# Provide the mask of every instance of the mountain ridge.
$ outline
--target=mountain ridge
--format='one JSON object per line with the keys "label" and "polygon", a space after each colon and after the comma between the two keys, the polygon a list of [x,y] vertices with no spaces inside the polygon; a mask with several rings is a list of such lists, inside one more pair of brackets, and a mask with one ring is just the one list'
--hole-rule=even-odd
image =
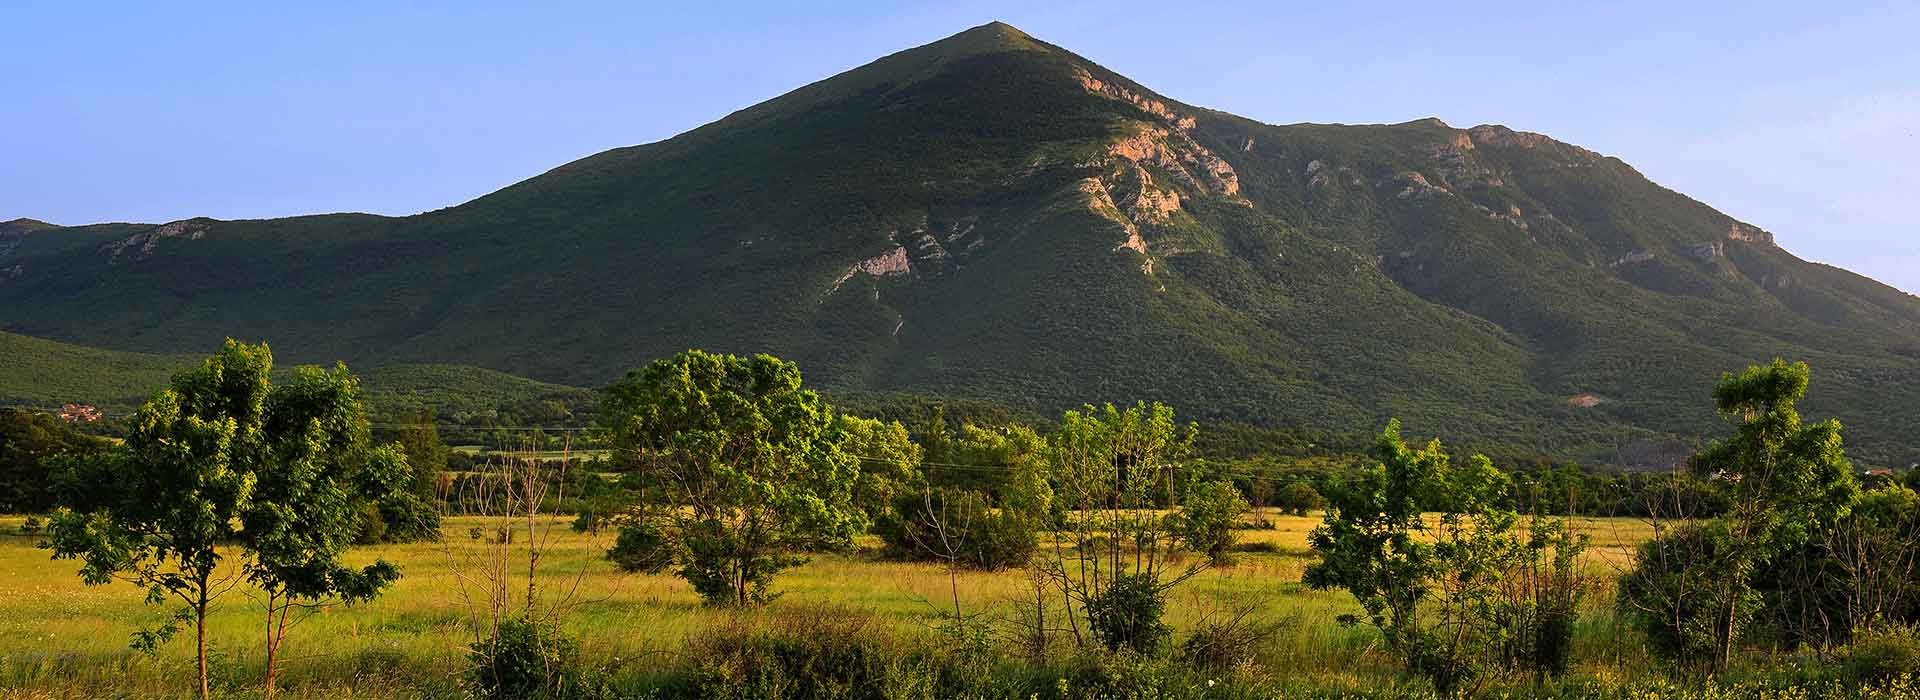
{"label": "mountain ridge", "polygon": [[595,153],[456,206],[407,217],[341,214],[262,220],[67,227],[65,236],[22,234],[0,263],[0,329],[121,350],[192,351],[229,334],[269,338],[281,351],[359,363],[464,363],[567,384],[602,384],[624,369],[689,346],[790,356],[827,388],[860,392],[914,392],[1053,410],[1085,401],[1163,399],[1203,417],[1359,431],[1394,415],[1437,433],[1590,460],[1631,439],[1717,430],[1707,390],[1717,373],[1783,355],[1816,364],[1815,408],[1857,423],[1872,460],[1920,459],[1891,414],[1919,405],[1920,299],[1853,274],[1793,258],[1765,232],[1652,182],[1619,159],[1497,124],[1456,129],[1435,118],[1388,125],[1272,125],[1182,103],[1009,26],[993,23],[815,82],[667,140]]}

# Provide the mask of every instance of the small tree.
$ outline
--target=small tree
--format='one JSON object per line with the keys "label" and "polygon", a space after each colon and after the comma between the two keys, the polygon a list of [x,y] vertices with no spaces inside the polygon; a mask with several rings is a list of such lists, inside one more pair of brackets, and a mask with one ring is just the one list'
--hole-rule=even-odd
{"label": "small tree", "polygon": [[[269,685],[293,607],[370,598],[398,574],[382,561],[357,572],[338,565],[337,558],[354,535],[363,506],[402,479],[407,466],[396,454],[369,462],[366,453],[367,429],[355,379],[342,368],[330,373],[304,367],[290,384],[276,388],[271,382],[272,355],[268,347],[230,341],[197,369],[179,374],[139,410],[123,447],[92,458],[71,460],[59,481],[61,509],[54,516],[46,545],[55,559],[80,559],[82,579],[91,586],[124,579],[146,588],[150,604],[176,599],[185,607],[160,627],[137,633],[134,646],[148,650],[171,638],[185,621],[194,625],[201,696],[208,694],[206,618],[214,603],[244,575],[267,592]],[[238,547],[243,563],[222,573],[223,547]]]}
{"label": "small tree", "polygon": [[1250,507],[1239,491],[1229,480],[1212,480],[1193,486],[1182,501],[1180,510],[1173,523],[1174,533],[1188,549],[1206,555],[1216,566],[1225,563],[1236,538],[1233,527],[1237,519],[1249,512]]}
{"label": "small tree", "polygon": [[267,397],[263,430],[265,455],[256,468],[255,495],[243,517],[243,543],[252,556],[245,568],[249,579],[265,594],[267,697],[276,695],[279,657],[289,629],[323,607],[337,603],[351,604],[372,599],[399,577],[397,569],[383,560],[356,570],[338,560],[360,532],[362,510],[387,494],[407,492],[412,472],[397,444],[369,453],[367,428],[357,379],[341,365],[331,372],[312,367],[299,368],[292,383],[273,388]]}
{"label": "small tree", "polygon": [[1304,516],[1310,511],[1323,508],[1326,502],[1321,493],[1310,484],[1304,481],[1295,481],[1282,490],[1277,499],[1277,505],[1284,511],[1297,516]]}
{"label": "small tree", "polygon": [[633,461],[662,487],[650,491],[651,503],[638,515],[668,533],[677,570],[708,602],[743,605],[766,601],[772,578],[781,570],[804,562],[803,552],[849,546],[866,521],[851,501],[858,474],[857,461],[844,454],[830,407],[813,391],[803,389],[798,367],[768,355],[743,358],[691,350],[633,372],[607,389],[600,421],[615,448],[632,453]]}
{"label": "small tree", "polygon": [[135,646],[149,650],[173,636],[181,622],[192,622],[195,633],[200,696],[209,696],[205,620],[212,605],[233,583],[218,570],[223,556],[219,546],[240,540],[239,523],[252,504],[256,465],[265,445],[262,432],[271,358],[266,350],[229,341],[225,349],[197,369],[174,376],[173,381],[139,409],[122,450],[72,465],[77,471],[63,478],[62,508],[53,516],[46,544],[55,559],[77,559],[82,562],[81,577],[90,586],[123,579],[145,588],[150,605],[174,598],[185,605],[168,623],[136,635]]}
{"label": "small tree", "polygon": [[1026,564],[1036,549],[1039,520],[1020,510],[1006,506],[996,507],[990,497],[979,492],[953,487],[923,487],[919,493],[903,493],[896,498],[892,514],[874,527],[892,555],[906,559],[943,562],[950,567],[997,571]]}
{"label": "small tree", "polygon": [[911,440],[904,425],[897,422],[887,422],[841,414],[838,418],[838,429],[846,437],[841,449],[859,462],[859,473],[853,491],[853,502],[872,522],[886,516],[896,499],[913,491],[913,485],[922,479],[917,470],[922,457],[922,448]]}
{"label": "small tree", "polygon": [[[1620,604],[1652,634],[1658,648],[1705,658],[1708,671],[1723,672],[1728,668],[1748,620],[1764,609],[1790,628],[1787,634],[1810,639],[1809,626],[1826,622],[1779,615],[1784,609],[1815,610],[1823,576],[1810,568],[1821,564],[1817,559],[1794,555],[1825,537],[1830,525],[1846,515],[1859,497],[1859,489],[1845,456],[1838,421],[1804,425],[1796,407],[1809,388],[1809,367],[1776,360],[1769,365],[1752,367],[1738,375],[1724,375],[1714,392],[1720,414],[1738,422],[1735,435],[1696,454],[1688,464],[1695,474],[1724,483],[1731,494],[1731,506],[1712,522],[1671,532],[1657,531],[1655,540],[1642,548],[1634,570],[1623,580]],[[1772,568],[1766,579],[1778,585],[1756,586],[1758,573]]]}
{"label": "small tree", "polygon": [[1060,510],[1050,478],[1046,441],[1030,426],[1016,424],[992,429],[966,423],[951,444],[950,451],[961,466],[929,465],[925,468],[929,480],[938,483],[955,483],[961,480],[937,478],[945,471],[973,467],[992,477],[985,482],[986,491],[996,498],[1000,508],[1018,514],[1036,526],[1057,520]]}
{"label": "small tree", "polygon": [[[1303,581],[1315,589],[1345,589],[1353,595],[1409,672],[1428,679],[1443,697],[1469,696],[1483,679],[1483,668],[1506,636],[1494,614],[1502,578],[1517,563],[1519,546],[1511,532],[1518,515],[1497,505],[1510,483],[1485,457],[1476,456],[1468,465],[1456,468],[1437,441],[1418,451],[1407,448],[1394,420],[1376,443],[1379,465],[1333,494],[1323,525],[1310,534],[1310,543],[1321,558],[1306,570]],[[1422,512],[1429,503],[1444,510],[1432,524]]]}
{"label": "small tree", "polygon": [[426,501],[432,502],[441,498],[450,450],[443,442],[436,426],[436,415],[428,408],[406,415],[403,423],[394,434],[393,439],[399,446],[411,470],[410,481],[405,490]]}
{"label": "small tree", "polygon": [[1200,566],[1179,566],[1172,560],[1176,541],[1159,506],[1175,500],[1176,477],[1193,442],[1196,431],[1177,427],[1171,407],[1143,403],[1122,411],[1113,406],[1066,412],[1059,430],[1048,436],[1046,452],[1057,499],[1067,513],[1054,523],[1053,550],[1035,563],[1061,596],[1070,631],[1080,645],[1094,640],[1112,649],[1161,641],[1160,605],[1143,604],[1147,597],[1159,602],[1166,592],[1200,572]]}

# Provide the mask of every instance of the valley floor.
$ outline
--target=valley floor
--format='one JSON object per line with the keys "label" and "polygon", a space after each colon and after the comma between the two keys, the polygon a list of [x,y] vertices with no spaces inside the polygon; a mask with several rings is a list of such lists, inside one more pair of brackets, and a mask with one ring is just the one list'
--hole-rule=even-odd
{"label": "valley floor", "polygon": [[[385,558],[401,567],[404,576],[386,595],[366,605],[324,611],[293,630],[282,673],[287,697],[461,697],[458,680],[476,621],[485,617],[483,570],[496,564],[524,577],[525,560],[491,561],[499,520],[451,518],[443,542],[356,548],[355,559]],[[194,675],[190,634],[183,634],[150,658],[129,650],[128,641],[138,625],[160,623],[166,612],[142,603],[142,592],[127,584],[84,587],[73,562],[49,560],[35,537],[18,534],[22,518],[0,518],[0,609],[0,690],[17,697],[169,697],[189,693]],[[1397,676],[1370,628],[1343,628],[1335,618],[1360,611],[1345,592],[1310,592],[1297,582],[1309,559],[1306,537],[1319,518],[1264,514],[1275,528],[1240,530],[1242,551],[1229,566],[1208,569],[1171,594],[1169,619],[1181,633],[1249,606],[1278,631],[1258,653],[1260,667],[1320,688],[1364,688],[1395,684]],[[692,589],[675,577],[623,574],[602,557],[614,536],[577,533],[556,519],[538,532],[550,542],[539,568],[543,599],[568,606],[565,629],[579,638],[587,661],[639,684],[683,654],[687,639],[740,613],[702,606]],[[1030,584],[1022,571],[949,574],[939,565],[887,561],[870,541],[858,554],[821,556],[777,579],[781,597],[760,615],[811,615],[827,605],[846,615],[867,614],[907,635],[928,631],[958,601],[966,613],[1003,614]],[[214,677],[226,697],[258,696],[263,671],[261,603],[242,585],[226,596],[210,622]],[[1578,638],[1579,674],[1599,678],[1639,675],[1652,667],[1640,645],[1607,612],[1610,590],[1593,595],[1589,620]],[[1588,568],[1601,581],[1614,579],[1629,547],[1648,536],[1648,524],[1632,519],[1587,519],[1578,524],[1594,541]]]}

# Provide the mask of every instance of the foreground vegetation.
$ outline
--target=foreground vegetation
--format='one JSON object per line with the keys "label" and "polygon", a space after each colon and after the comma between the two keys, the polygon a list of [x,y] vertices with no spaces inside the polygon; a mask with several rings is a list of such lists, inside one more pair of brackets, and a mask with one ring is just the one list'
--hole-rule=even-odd
{"label": "foreground vegetation", "polygon": [[631,372],[600,397],[591,462],[529,450],[454,459],[428,415],[375,436],[355,375],[303,367],[277,382],[269,349],[230,341],[221,353],[176,376],[139,411],[123,440],[85,439],[42,417],[10,413],[2,433],[8,503],[53,513],[7,521],[0,570],[27,572],[1,594],[0,688],[25,696],[341,696],[580,700],[620,698],[1049,698],[1912,697],[1920,649],[1920,496],[1899,483],[1859,484],[1835,422],[1803,422],[1796,407],[1809,388],[1808,367],[1778,362],[1722,378],[1714,399],[1737,430],[1693,456],[1690,473],[1649,491],[1648,518],[1578,518],[1579,481],[1505,472],[1484,456],[1456,458],[1438,442],[1409,446],[1395,421],[1377,436],[1369,464],[1328,481],[1276,484],[1193,457],[1198,430],[1162,405],[1085,407],[1050,426],[948,424],[936,413],[924,428],[836,413],[784,360],[689,351]]}
{"label": "foreground vegetation", "polygon": [[[1003,617],[1029,584],[1020,572],[950,572],[938,564],[889,561],[872,537],[855,554],[819,556],[782,578],[783,597],[752,613],[701,605],[691,586],[669,575],[624,574],[603,556],[613,537],[575,532],[557,517],[543,525],[553,536],[539,579],[548,588],[580,584],[564,630],[579,639],[583,663],[608,670],[613,685],[641,696],[690,683],[700,668],[688,645],[746,628],[813,638],[818,630],[859,632],[891,656],[942,649],[952,641],[938,630],[954,592],[965,609]],[[297,650],[282,671],[285,698],[465,698],[462,681],[473,636],[458,563],[494,545],[469,533],[498,527],[495,519],[449,518],[442,542],[364,547],[352,551],[353,562],[390,561],[405,573],[385,596],[364,605],[326,612],[294,631]],[[1252,683],[1274,691],[1249,697],[1309,697],[1312,693],[1365,692],[1387,696],[1406,685],[1371,630],[1341,627],[1336,618],[1360,610],[1345,594],[1312,591],[1296,583],[1311,560],[1307,537],[1320,519],[1262,512],[1275,529],[1244,530],[1232,565],[1205,570],[1169,602],[1168,616],[1179,637],[1250,607],[1249,620],[1272,630],[1258,642],[1248,666],[1198,679]],[[160,618],[132,588],[82,586],[68,563],[49,564],[32,537],[18,534],[23,517],[0,517],[0,570],[8,573],[0,587],[0,686],[8,698],[177,697],[192,692],[190,650],[174,644],[149,657],[127,647],[131,624]],[[1558,687],[1577,697],[1588,688],[1613,689],[1689,686],[1663,677],[1636,637],[1610,613],[1602,593],[1575,637],[1575,669]],[[214,685],[220,697],[259,697],[264,658],[256,647],[259,619],[253,601],[243,598],[215,613],[210,622]],[[1580,519],[1574,526],[1595,539],[1583,565],[1604,579],[1618,574],[1632,547],[1651,533],[1644,520]],[[1000,640],[988,640],[1007,680],[1051,697],[1060,678],[1086,672],[1085,661],[1062,656],[1034,663]],[[1811,657],[1757,662],[1729,676],[1741,683],[1816,681],[1828,672]],[[1533,692],[1524,679],[1509,679],[1522,698]]]}

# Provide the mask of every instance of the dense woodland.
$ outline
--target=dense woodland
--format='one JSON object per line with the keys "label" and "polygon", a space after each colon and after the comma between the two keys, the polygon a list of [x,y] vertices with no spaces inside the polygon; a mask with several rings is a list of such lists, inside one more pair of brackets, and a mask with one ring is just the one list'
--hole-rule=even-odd
{"label": "dense woodland", "polygon": [[[1671,473],[1619,473],[1558,464],[1516,467],[1405,438],[1396,420],[1363,445],[1337,435],[1283,436],[1230,425],[1214,436],[1161,403],[1091,406],[1036,424],[977,407],[900,401],[904,421],[838,411],[782,359],[687,352],[640,367],[595,395],[551,397],[469,414],[438,415],[427,409],[370,418],[357,378],[344,367],[275,372],[269,349],[230,341],[223,351],[171,380],[110,436],[89,435],[46,413],[0,411],[0,509],[32,515],[19,527],[90,585],[133,583],[170,614],[157,626],[129,624],[134,648],[157,655],[195,654],[200,694],[211,696],[206,619],[222,605],[258,606],[265,618],[258,692],[275,695],[282,659],[299,654],[301,620],[378,598],[409,572],[354,550],[468,537],[531,567],[481,566],[467,574],[491,582],[470,623],[462,694],[492,698],[735,697],[1319,697],[1376,693],[1302,686],[1262,663],[1259,648],[1275,629],[1244,611],[1176,630],[1164,612],[1202,573],[1250,555],[1240,540],[1283,514],[1316,514],[1303,576],[1264,584],[1344,593],[1352,602],[1338,623],[1367,633],[1400,679],[1377,696],[1461,698],[1513,693],[1557,697],[1910,697],[1920,649],[1920,503],[1913,474],[1864,476],[1846,457],[1839,423],[1804,420],[1796,409],[1814,380],[1809,367],[1777,361],[1722,378],[1710,398],[1731,429]],[[637,678],[583,658],[569,628],[569,597],[540,589],[541,523],[614,536],[604,555],[620,572],[682,579],[706,605],[736,610],[735,627],[707,631],[672,669]],[[1025,594],[992,610],[932,599],[924,634],[819,635],[756,623],[797,566],[864,548],[885,561],[932,563],[951,573],[994,572],[1028,581]],[[1660,667],[1610,679],[1581,674],[1579,636],[1602,610]],[[1652,524],[1617,575],[1584,564],[1591,543],[1572,516],[1629,516]]]}

